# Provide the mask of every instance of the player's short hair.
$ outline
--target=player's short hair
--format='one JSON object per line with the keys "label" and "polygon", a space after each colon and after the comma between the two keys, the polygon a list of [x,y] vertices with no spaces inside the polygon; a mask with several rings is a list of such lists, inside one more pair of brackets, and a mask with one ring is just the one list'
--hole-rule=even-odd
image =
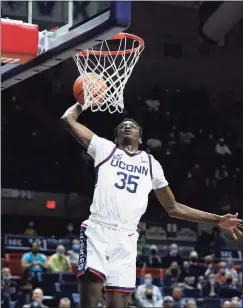
{"label": "player's short hair", "polygon": [[114,135],[116,139],[117,135],[117,134],[119,126],[123,123],[128,121],[134,123],[139,129],[139,134],[141,139],[142,137],[142,132],[143,134],[141,126],[133,119],[131,118],[126,118],[124,119],[123,119],[121,123],[117,125],[114,131]]}

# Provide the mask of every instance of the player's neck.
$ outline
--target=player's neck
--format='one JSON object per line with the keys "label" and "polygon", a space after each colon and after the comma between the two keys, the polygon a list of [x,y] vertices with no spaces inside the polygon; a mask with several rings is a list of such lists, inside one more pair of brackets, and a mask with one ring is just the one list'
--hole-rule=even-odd
{"label": "player's neck", "polygon": [[132,153],[136,153],[138,151],[138,147],[137,145],[133,145],[129,144],[130,145],[121,144],[123,145],[119,145],[119,149],[120,148],[127,151],[128,152]]}

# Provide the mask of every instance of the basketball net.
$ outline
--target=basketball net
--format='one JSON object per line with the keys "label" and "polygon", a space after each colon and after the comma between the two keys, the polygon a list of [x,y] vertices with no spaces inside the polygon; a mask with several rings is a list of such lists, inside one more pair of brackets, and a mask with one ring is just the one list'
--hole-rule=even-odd
{"label": "basketball net", "polygon": [[[108,110],[111,113],[118,112],[122,113],[124,108],[124,99],[123,94],[125,86],[138,60],[140,55],[144,48],[144,42],[140,37],[130,34],[124,33],[120,33],[108,40],[102,41],[100,45],[81,52],[77,54],[73,57],[81,76],[84,77],[83,87],[84,91],[84,102],[83,109],[86,109],[90,107],[93,112],[98,111],[104,111]],[[96,79],[92,78],[90,73],[97,74],[102,81],[106,84],[107,88],[105,92],[100,91],[100,85]],[[114,50],[114,45],[116,45]]]}

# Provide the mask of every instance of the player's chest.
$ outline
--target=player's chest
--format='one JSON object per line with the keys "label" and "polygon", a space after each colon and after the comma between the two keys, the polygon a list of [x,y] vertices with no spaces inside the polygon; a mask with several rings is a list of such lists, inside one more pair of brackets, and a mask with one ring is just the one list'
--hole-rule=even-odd
{"label": "player's chest", "polygon": [[110,159],[108,163],[111,170],[118,171],[124,171],[130,173],[144,175],[148,175],[150,171],[150,167],[148,157],[146,153],[136,154],[131,156],[127,154],[122,151],[116,151],[116,152]]}

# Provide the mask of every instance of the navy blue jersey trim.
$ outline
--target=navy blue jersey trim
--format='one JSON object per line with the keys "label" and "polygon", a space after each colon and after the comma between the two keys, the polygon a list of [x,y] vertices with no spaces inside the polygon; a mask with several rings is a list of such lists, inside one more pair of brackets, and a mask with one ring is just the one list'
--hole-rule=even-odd
{"label": "navy blue jersey trim", "polygon": [[148,155],[149,163],[150,171],[151,179],[153,179],[152,165],[152,161],[151,156],[150,154],[146,154]]}
{"label": "navy blue jersey trim", "polygon": [[97,184],[98,180],[99,167],[103,165],[105,163],[112,157],[115,152],[117,148],[118,147],[114,147],[110,154],[100,163],[95,167],[95,185]]}
{"label": "navy blue jersey trim", "polygon": [[114,147],[110,154],[101,162],[94,168],[98,168],[110,159],[115,152],[117,148],[118,147]]}

